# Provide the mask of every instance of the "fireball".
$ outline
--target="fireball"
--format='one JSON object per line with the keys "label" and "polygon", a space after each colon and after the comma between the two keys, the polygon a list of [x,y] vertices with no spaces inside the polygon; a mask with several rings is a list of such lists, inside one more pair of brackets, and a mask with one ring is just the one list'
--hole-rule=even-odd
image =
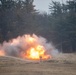
{"label": "fireball", "polygon": [[23,58],[34,60],[41,60],[39,59],[45,60],[50,58],[51,56],[48,54],[47,53],[44,47],[45,46],[40,45],[37,41],[39,40],[31,36],[27,36],[26,39],[26,41],[29,47],[27,50],[23,51],[21,55],[22,55]]}
{"label": "fireball", "polygon": [[[7,53],[7,56],[11,55],[9,56],[15,56],[26,59],[35,60],[46,60],[52,57],[50,56],[52,55],[48,54],[50,52],[46,52],[51,49],[51,47],[49,50],[47,43],[46,44],[46,39],[42,37],[39,37],[34,34],[32,35],[25,35],[21,37],[21,36],[18,37],[9,41],[10,42],[3,42],[3,46],[2,44],[0,51],[0,56],[5,56]],[[46,50],[47,48],[48,50]]]}

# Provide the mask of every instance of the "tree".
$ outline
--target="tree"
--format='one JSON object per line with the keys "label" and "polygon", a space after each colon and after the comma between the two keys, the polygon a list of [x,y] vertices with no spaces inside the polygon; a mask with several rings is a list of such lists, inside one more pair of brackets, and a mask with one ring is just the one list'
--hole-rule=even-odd
{"label": "tree", "polygon": [[62,7],[60,3],[61,2],[53,1],[52,0],[52,4],[50,4],[49,8],[51,12],[51,14],[55,16],[62,13]]}
{"label": "tree", "polygon": [[[53,30],[53,32],[57,32],[55,33],[57,34],[53,33],[53,35],[57,35],[56,36],[56,40],[53,41],[57,42],[56,41],[59,43],[59,42],[63,44],[62,45],[63,52],[70,52],[74,51],[72,52],[76,51],[76,42],[75,44],[76,40],[75,37],[76,39],[76,34],[75,36],[76,32],[76,25],[75,27],[76,23],[76,1],[72,0],[74,1],[69,1],[65,3],[67,4],[62,4],[58,2],[51,2],[53,3],[50,7],[50,8],[53,12],[52,11],[50,19],[52,23],[49,24],[52,24]],[[69,50],[65,50],[65,45],[69,44],[67,45],[69,45],[70,42],[71,48],[73,50],[67,51]]]}
{"label": "tree", "polygon": [[13,0],[0,0],[1,4],[0,2],[0,26],[2,37],[3,40],[7,39],[8,28],[7,27],[7,14],[8,10],[10,10],[14,4]]}
{"label": "tree", "polygon": [[[34,23],[33,24],[34,20],[33,19],[35,10],[34,9],[33,0],[0,0],[1,4],[0,5],[0,26],[2,37],[3,40],[2,41],[6,40],[10,39],[19,35],[23,35],[21,34],[25,33],[29,32],[32,27]],[[10,35],[11,33],[11,37]],[[21,30],[23,31],[20,31]],[[15,33],[16,32],[18,33]]]}
{"label": "tree", "polygon": [[24,5],[25,10],[26,8],[27,13],[34,13],[35,11],[34,7],[35,7],[33,4],[34,0],[25,0],[23,1]]}

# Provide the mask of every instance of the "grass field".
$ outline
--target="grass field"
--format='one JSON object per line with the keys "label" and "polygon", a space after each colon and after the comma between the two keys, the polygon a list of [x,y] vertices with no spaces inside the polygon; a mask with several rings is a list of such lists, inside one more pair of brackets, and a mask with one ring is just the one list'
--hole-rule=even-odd
{"label": "grass field", "polygon": [[57,56],[52,58],[52,59],[45,61],[40,62],[38,61],[33,61],[20,59],[12,57],[4,56],[6,57],[0,57],[0,75],[76,75],[76,54],[61,54],[57,55]]}

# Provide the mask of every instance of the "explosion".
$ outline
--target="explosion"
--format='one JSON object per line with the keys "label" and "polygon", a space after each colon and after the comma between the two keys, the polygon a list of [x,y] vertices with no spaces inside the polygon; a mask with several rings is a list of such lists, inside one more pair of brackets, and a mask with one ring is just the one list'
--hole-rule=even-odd
{"label": "explosion", "polygon": [[35,60],[39,60],[40,58],[40,56],[43,60],[48,59],[51,57],[50,55],[46,54],[46,50],[45,50],[44,46],[43,46],[39,44],[37,36],[35,34],[34,36],[26,35],[26,39],[25,40],[27,43],[29,47],[27,51],[26,49],[23,53],[22,51],[22,57],[25,58]]}
{"label": "explosion", "polygon": [[50,52],[54,50],[54,47],[49,43],[46,42],[48,41],[44,38],[40,36],[36,36],[35,34],[31,35],[26,35],[28,34],[21,36],[23,37],[20,36],[15,39],[10,40],[9,42],[5,42],[1,45],[0,52],[0,56],[7,56],[5,55],[9,56],[13,56],[18,57],[25,59],[36,60],[41,60],[39,59],[45,60],[50,59],[52,57],[50,53]]}
{"label": "explosion", "polygon": [[5,56],[5,52],[2,50],[0,50],[0,56]]}

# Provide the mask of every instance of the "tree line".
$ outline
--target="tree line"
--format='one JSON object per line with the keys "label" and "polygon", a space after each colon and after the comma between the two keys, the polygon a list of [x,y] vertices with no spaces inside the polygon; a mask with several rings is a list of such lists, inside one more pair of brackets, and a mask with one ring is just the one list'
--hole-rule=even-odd
{"label": "tree line", "polygon": [[61,3],[57,1],[52,1],[49,5],[48,9],[50,10],[50,14],[45,13],[45,12],[41,14],[40,13],[40,12],[35,9],[35,5],[33,4],[34,0],[0,0],[0,43],[1,43],[6,40],[7,41],[18,36],[20,36],[24,34],[29,34],[27,33],[31,34],[36,33],[34,34],[40,35],[48,39],[48,41],[54,42],[53,43],[57,49],[58,49],[62,52],[76,52],[76,1],[74,0],[65,1],[67,2],[65,3]]}

